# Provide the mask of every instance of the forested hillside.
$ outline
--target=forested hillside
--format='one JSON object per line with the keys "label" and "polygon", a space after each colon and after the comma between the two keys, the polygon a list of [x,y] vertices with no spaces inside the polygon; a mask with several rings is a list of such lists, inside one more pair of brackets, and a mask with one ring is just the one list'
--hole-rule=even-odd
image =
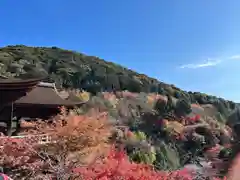
{"label": "forested hillside", "polygon": [[121,66],[104,60],[94,56],[88,56],[77,52],[61,49],[57,47],[29,47],[22,45],[17,45],[15,46],[8,46],[0,49],[0,75],[9,76],[23,76],[26,72],[33,74],[40,71],[41,73],[48,74],[49,80],[52,80],[56,82],[58,86],[63,87],[79,88],[87,90],[89,92],[95,93],[100,91],[127,90],[133,92],[145,92],[147,93],[152,92],[177,98],[182,98],[192,103],[207,104],[214,104],[216,106],[223,116],[227,115],[231,110],[235,108],[235,103],[223,99],[197,92],[186,92],[178,88],[173,85],[169,85],[154,79]]}
{"label": "forested hillside", "polygon": [[[187,92],[180,89],[113,63],[105,61],[96,57],[54,47],[30,47],[19,45],[0,48],[0,76],[28,78],[41,74],[47,77],[46,81],[54,81],[69,99],[73,98],[85,102],[82,106],[69,110],[62,107],[57,115],[41,121],[21,119],[19,135],[26,138],[6,137],[0,139],[1,155],[0,167],[4,168],[4,172],[15,179],[63,179],[101,179],[131,179],[135,180],[142,179],[150,180],[157,179],[195,180],[218,179],[228,175],[228,170],[240,150],[239,143],[239,124],[240,110],[236,103],[202,93],[196,92]],[[47,135],[49,140],[48,144],[38,143],[37,136]]]}

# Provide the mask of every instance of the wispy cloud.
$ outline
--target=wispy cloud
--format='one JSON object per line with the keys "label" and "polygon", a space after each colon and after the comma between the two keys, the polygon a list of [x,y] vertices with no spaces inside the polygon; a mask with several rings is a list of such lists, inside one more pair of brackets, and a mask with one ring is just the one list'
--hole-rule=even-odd
{"label": "wispy cloud", "polygon": [[188,64],[180,66],[181,69],[187,68],[192,69],[202,68],[211,66],[215,66],[222,62],[222,60],[214,60],[209,58],[207,61],[201,63],[193,64]]}
{"label": "wispy cloud", "polygon": [[238,58],[240,61],[240,55],[233,55],[235,56],[230,56],[229,59],[237,60]]}
{"label": "wispy cloud", "polygon": [[227,56],[229,57],[215,59],[209,58],[205,61],[204,61],[201,63],[197,63],[189,64],[181,65],[180,68],[183,69],[192,69],[203,68],[208,67],[212,66],[210,67],[216,66],[225,61],[234,60],[240,60],[240,54],[236,54],[238,55]]}

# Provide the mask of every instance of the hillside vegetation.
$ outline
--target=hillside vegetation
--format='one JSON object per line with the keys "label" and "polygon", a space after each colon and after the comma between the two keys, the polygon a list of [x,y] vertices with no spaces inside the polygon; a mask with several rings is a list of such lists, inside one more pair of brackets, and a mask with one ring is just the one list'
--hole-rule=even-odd
{"label": "hillside vegetation", "polygon": [[[83,100],[88,100],[86,104],[69,112],[62,106],[60,114],[47,120],[35,121],[21,121],[21,139],[14,137],[0,137],[0,165],[6,174],[14,179],[29,180],[55,179],[64,180],[74,179],[79,180],[88,180],[92,179],[101,180],[174,180],[226,180],[221,178],[226,175],[231,164],[236,155],[234,151],[239,152],[239,148],[235,149],[234,142],[230,141],[233,136],[231,129],[224,122],[224,118],[217,120],[213,111],[208,115],[209,106],[192,104],[180,99],[174,104],[173,100],[157,94],[135,93],[120,91],[114,93],[104,92],[95,95],[85,92],[71,91],[75,96]],[[48,144],[38,143],[38,135],[48,135],[50,140]]]}
{"label": "hillside vegetation", "polygon": [[104,61],[104,60],[94,56],[89,56],[79,53],[54,47],[30,47],[22,45],[18,45],[14,46],[8,46],[0,49],[0,75],[11,76],[23,76],[26,72],[33,74],[37,71],[41,71],[41,73],[49,75],[49,80],[56,82],[59,87],[79,89],[80,88],[95,94],[100,91],[125,90],[134,92],[157,93],[163,95],[167,95],[176,98],[182,98],[191,103],[206,104],[214,104],[222,115],[226,117],[231,110],[235,108],[235,103],[223,99],[197,92],[186,92],[174,86],[159,81],[116,64]]}
{"label": "hillside vegetation", "polygon": [[[62,107],[60,114],[47,120],[20,121],[22,130],[18,135],[28,135],[20,139],[13,137],[0,137],[0,165],[6,174],[16,179],[56,179],[65,180],[69,179],[84,180],[92,179],[105,180],[121,179],[126,180],[161,180],[165,179],[186,180],[218,180],[227,175],[227,179],[232,180],[229,176],[228,170],[232,165],[235,158],[239,152],[240,127],[239,120],[240,111],[234,102],[201,93],[186,92],[172,85],[167,84],[112,63],[104,61],[99,58],[57,48],[14,46],[9,46],[0,49],[0,75],[9,77],[13,76],[25,78],[41,73],[48,75],[48,81],[55,81],[61,91],[85,102],[82,106],[69,111]],[[38,143],[38,135],[48,135],[51,140],[48,144]]]}

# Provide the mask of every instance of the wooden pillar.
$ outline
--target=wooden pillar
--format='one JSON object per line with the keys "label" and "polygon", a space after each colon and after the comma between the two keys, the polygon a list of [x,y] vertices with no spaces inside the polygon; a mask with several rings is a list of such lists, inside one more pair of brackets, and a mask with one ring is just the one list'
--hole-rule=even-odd
{"label": "wooden pillar", "polygon": [[16,120],[16,125],[15,130],[12,135],[16,136],[20,131],[21,126],[20,121],[21,117],[17,117]]}
{"label": "wooden pillar", "polygon": [[7,127],[6,134],[7,136],[11,136],[12,134],[12,118],[10,118],[7,122]]}
{"label": "wooden pillar", "polygon": [[13,124],[14,110],[13,101],[11,104],[11,112],[8,117],[9,117],[7,120],[7,129],[6,134],[7,136],[11,136],[12,134],[13,128]]}

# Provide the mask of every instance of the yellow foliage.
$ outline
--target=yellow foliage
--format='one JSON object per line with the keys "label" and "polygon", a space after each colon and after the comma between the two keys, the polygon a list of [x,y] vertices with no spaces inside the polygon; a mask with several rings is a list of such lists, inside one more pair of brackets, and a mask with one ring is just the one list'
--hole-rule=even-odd
{"label": "yellow foliage", "polygon": [[[109,139],[112,134],[112,126],[108,122],[107,117],[108,119],[107,113],[103,113],[99,115],[94,115],[90,117],[86,116],[67,116],[64,124],[62,120],[57,120],[51,127],[47,128],[48,129],[46,133],[50,134],[52,138],[56,143],[49,144],[45,147],[48,152],[52,152],[54,154],[63,155],[68,159],[73,159],[81,163],[86,164],[90,163],[101,156],[106,154],[110,149],[111,145]],[[46,128],[44,129],[46,132]]]}
{"label": "yellow foliage", "polygon": [[85,91],[81,92],[77,95],[77,96],[83,100],[84,102],[89,100],[90,98],[90,93]]}
{"label": "yellow foliage", "polygon": [[155,102],[155,97],[151,96],[150,94],[148,97],[147,95],[147,103],[151,105]]}
{"label": "yellow foliage", "polygon": [[173,131],[171,132],[181,134],[183,132],[184,128],[184,126],[180,123],[176,121],[169,121],[166,123],[166,127],[169,132]]}
{"label": "yellow foliage", "polygon": [[147,97],[147,102],[149,105],[153,105],[157,100],[167,101],[167,97],[165,96],[154,94],[149,94]]}

